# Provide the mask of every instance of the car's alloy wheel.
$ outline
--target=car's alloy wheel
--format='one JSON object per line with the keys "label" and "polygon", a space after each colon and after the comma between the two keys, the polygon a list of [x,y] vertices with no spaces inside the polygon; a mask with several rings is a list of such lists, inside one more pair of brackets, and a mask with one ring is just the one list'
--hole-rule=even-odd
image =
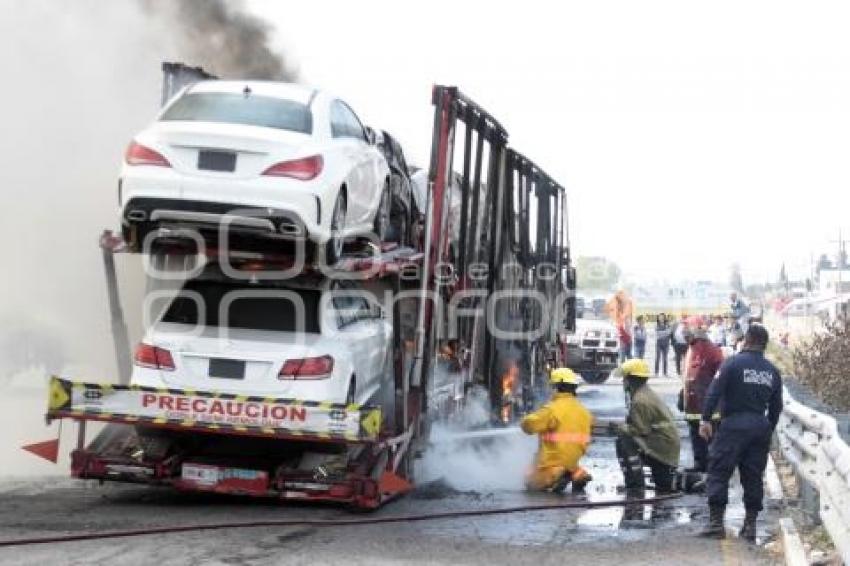
{"label": "car's alloy wheel", "polygon": [[326,247],[326,260],[329,265],[335,264],[340,258],[342,254],[344,241],[341,233],[344,229],[347,210],[347,205],[344,193],[341,190],[337,197],[332,214],[330,227],[331,235]]}

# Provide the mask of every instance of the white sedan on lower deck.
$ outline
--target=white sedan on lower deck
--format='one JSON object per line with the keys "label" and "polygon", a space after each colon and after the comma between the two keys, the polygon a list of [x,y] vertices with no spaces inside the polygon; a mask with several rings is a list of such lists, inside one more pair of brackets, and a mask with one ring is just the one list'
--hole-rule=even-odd
{"label": "white sedan on lower deck", "polygon": [[324,402],[363,403],[375,399],[383,387],[392,387],[392,326],[385,320],[382,307],[363,290],[341,286],[347,283],[326,282],[319,287],[273,287],[241,282],[191,279],[170,302],[161,318],[148,331],[136,349],[131,384],[142,386],[199,390]]}
{"label": "white sedan on lower deck", "polygon": [[390,229],[390,171],[385,158],[355,113],[344,101],[319,90],[295,84],[258,81],[210,81],[199,82],[184,89],[163,110],[155,122],[136,136],[128,148],[119,181],[120,214],[125,237],[136,250],[142,248],[145,235],[162,227],[195,228],[215,233],[224,219],[230,231],[265,236],[304,238],[324,247],[330,261],[335,261],[341,252],[343,238],[372,232],[383,240]]}

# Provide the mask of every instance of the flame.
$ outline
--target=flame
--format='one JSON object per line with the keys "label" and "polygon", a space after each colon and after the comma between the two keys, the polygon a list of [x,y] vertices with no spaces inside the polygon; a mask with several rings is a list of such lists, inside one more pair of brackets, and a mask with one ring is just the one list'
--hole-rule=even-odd
{"label": "flame", "polygon": [[512,396],[514,387],[519,371],[517,365],[512,361],[501,377],[502,385],[503,397],[507,397]]}
{"label": "flame", "polygon": [[512,414],[514,392],[514,388],[519,374],[519,370],[515,362],[511,361],[509,365],[501,377],[502,391],[502,400],[501,417],[503,424],[510,421]]}
{"label": "flame", "polygon": [[446,342],[440,349],[440,354],[443,359],[451,359],[455,358],[456,354],[455,350],[450,342]]}
{"label": "flame", "polygon": [[501,410],[501,418],[502,422],[506,424],[510,422],[511,414],[511,404],[504,404]]}

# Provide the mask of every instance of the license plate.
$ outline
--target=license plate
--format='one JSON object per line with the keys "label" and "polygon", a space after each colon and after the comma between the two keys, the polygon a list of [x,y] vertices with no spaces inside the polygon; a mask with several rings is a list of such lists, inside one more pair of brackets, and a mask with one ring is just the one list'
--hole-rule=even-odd
{"label": "license plate", "polygon": [[218,483],[219,479],[219,468],[215,466],[208,466],[193,464],[183,464],[181,476],[183,479],[199,485],[212,486]]}
{"label": "license plate", "polygon": [[244,379],[245,371],[245,362],[240,360],[220,359],[210,359],[209,364],[209,369],[208,373],[209,377],[231,379]]}
{"label": "license plate", "polygon": [[236,154],[232,152],[201,150],[198,156],[198,169],[214,171],[231,172],[235,171],[236,161]]}
{"label": "license plate", "polygon": [[223,493],[234,493],[263,495],[268,488],[269,480],[267,471],[223,467],[205,464],[183,463],[181,474],[182,487],[192,488]]}

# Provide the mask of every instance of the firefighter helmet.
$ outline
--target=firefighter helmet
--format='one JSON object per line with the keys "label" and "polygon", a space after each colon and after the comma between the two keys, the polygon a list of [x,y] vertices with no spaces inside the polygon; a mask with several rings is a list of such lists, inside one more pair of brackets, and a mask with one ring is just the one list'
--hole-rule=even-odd
{"label": "firefighter helmet", "polygon": [[631,376],[647,379],[651,377],[650,369],[648,363],[642,359],[638,358],[628,360],[621,365],[620,372],[624,377]]}
{"label": "firefighter helmet", "polygon": [[550,384],[554,385],[562,383],[567,384],[578,385],[579,381],[577,376],[571,369],[564,367],[560,367],[552,370],[549,374],[549,378]]}

